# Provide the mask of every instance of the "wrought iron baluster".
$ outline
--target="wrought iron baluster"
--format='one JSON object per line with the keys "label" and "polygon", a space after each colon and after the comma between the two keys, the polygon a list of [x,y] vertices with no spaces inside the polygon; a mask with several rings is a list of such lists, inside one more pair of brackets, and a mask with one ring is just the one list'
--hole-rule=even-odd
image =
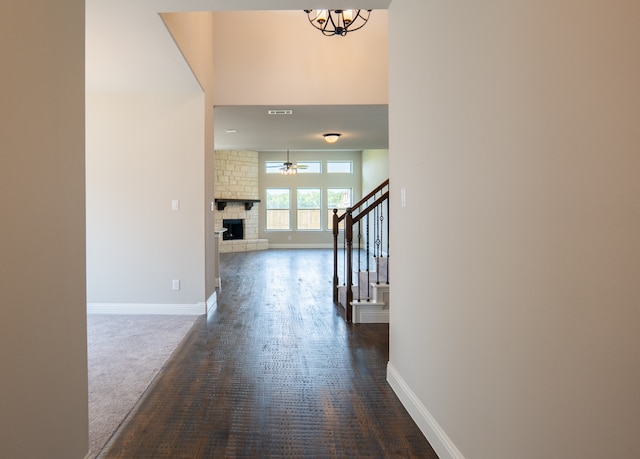
{"label": "wrought iron baluster", "polygon": [[375,228],[374,232],[375,234],[375,250],[376,272],[376,284],[380,284],[380,266],[381,246],[380,248],[382,233],[381,235],[381,231],[380,216],[381,218],[380,206],[376,206],[374,210]]}
{"label": "wrought iron baluster", "polygon": [[389,212],[390,206],[388,198],[386,201],[386,228],[387,226],[386,235],[386,260],[387,264],[386,269],[386,283],[389,284],[390,282],[390,272],[389,265],[390,259],[389,261],[390,254],[389,243],[390,245],[389,236],[390,223]]}

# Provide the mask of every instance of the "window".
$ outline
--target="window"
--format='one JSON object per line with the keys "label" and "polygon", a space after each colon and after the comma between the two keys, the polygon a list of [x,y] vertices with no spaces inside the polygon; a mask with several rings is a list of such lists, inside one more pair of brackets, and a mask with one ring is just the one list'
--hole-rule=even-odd
{"label": "window", "polygon": [[352,161],[328,161],[327,164],[327,173],[345,173],[352,174]]}
{"label": "window", "polygon": [[298,173],[322,173],[321,161],[301,161],[296,163]]}
{"label": "window", "polygon": [[297,230],[321,230],[321,190],[318,188],[299,188],[297,191]]}
{"label": "window", "polygon": [[[346,209],[352,205],[352,190],[349,188],[329,188],[327,191],[328,224],[328,229],[333,230],[333,209],[338,209],[338,216],[342,215]],[[344,226],[344,220],[338,225],[341,230]]]}
{"label": "window", "polygon": [[267,161],[265,163],[265,172],[268,173],[280,173],[283,166],[283,162]]}
{"label": "window", "polygon": [[290,230],[290,189],[272,189],[266,189],[266,230]]}

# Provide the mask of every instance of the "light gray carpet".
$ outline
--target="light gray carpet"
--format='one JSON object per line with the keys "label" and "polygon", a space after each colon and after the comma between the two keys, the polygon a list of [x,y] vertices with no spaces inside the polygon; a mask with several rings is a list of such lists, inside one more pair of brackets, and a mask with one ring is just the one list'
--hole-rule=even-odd
{"label": "light gray carpet", "polygon": [[113,315],[89,314],[87,318],[88,348],[89,406],[89,439],[90,453],[88,457],[96,457],[109,439],[127,416],[167,360],[196,320],[197,316],[147,315]]}

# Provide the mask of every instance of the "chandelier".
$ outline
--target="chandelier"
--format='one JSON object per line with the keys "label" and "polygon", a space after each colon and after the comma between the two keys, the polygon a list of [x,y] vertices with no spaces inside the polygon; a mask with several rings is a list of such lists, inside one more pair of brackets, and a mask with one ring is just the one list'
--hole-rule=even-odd
{"label": "chandelier", "polygon": [[369,19],[371,9],[364,10],[360,9],[332,10],[321,9],[323,10],[303,10],[307,13],[309,22],[325,36],[331,36],[335,35],[344,36],[348,33],[360,29],[365,25]]}

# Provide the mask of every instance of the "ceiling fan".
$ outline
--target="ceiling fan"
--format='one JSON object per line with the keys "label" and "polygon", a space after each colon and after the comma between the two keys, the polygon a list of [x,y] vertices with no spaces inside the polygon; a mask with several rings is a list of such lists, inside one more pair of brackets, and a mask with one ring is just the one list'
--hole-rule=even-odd
{"label": "ceiling fan", "polygon": [[292,175],[296,173],[299,168],[301,170],[309,167],[305,164],[295,164],[290,161],[289,150],[287,150],[287,158],[285,162],[279,168],[280,172],[285,175]]}

